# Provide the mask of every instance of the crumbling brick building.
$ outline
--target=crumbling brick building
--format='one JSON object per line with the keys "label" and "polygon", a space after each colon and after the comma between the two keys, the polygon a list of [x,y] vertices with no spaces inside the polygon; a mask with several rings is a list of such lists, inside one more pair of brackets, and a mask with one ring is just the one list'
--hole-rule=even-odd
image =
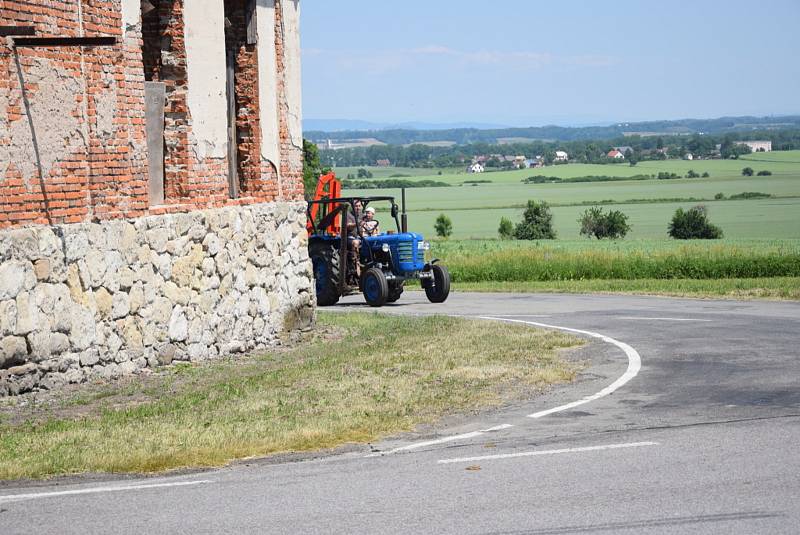
{"label": "crumbling brick building", "polygon": [[177,359],[202,359],[272,344],[282,333],[308,325],[314,315],[311,276],[305,251],[300,84],[299,0],[0,0],[0,395],[84,380],[94,374],[114,376]]}

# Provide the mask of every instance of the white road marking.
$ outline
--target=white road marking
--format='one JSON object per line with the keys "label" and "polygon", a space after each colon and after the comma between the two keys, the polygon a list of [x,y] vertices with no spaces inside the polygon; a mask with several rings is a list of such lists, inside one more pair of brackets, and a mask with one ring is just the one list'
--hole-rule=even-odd
{"label": "white road marking", "polygon": [[454,458],[438,460],[437,464],[443,464],[460,463],[481,461],[525,457],[562,454],[567,453],[574,453],[606,450],[650,446],[659,445],[655,442],[638,442],[634,443],[613,444],[597,446],[535,451],[509,454],[501,454],[459,458]]}
{"label": "white road marking", "polygon": [[195,481],[175,482],[153,484],[125,485],[105,486],[71,490],[37,493],[9,495],[0,495],[0,504],[24,500],[38,499],[74,495],[127,491],[142,490],[154,488],[186,486],[198,485],[213,482],[210,480],[199,480]]}
{"label": "white road marking", "polygon": [[617,319],[626,320],[638,320],[653,321],[657,321],[698,322],[710,322],[715,321],[709,319],[687,318],[661,317],[646,317],[629,316],[625,317],[620,317]]}
{"label": "white road marking", "polygon": [[[601,334],[588,331],[552,325],[536,322],[511,319],[507,317],[481,316],[472,316],[481,319],[518,323],[576,333],[598,338],[622,349],[628,358],[628,367],[625,373],[610,385],[599,392],[568,404],[528,415],[531,418],[539,418],[556,412],[560,412],[601,398],[617,390],[637,375],[641,367],[641,359],[637,351],[627,344]],[[432,440],[419,442],[381,452],[377,452],[366,455],[366,457],[378,457],[425,447],[473,438],[495,431],[514,427],[510,424],[503,424],[488,429],[444,437]],[[534,317],[534,315],[524,315],[524,317]]]}
{"label": "white road marking", "polygon": [[[536,314],[504,314],[503,317],[514,317],[537,318],[550,318],[552,315]],[[479,314],[448,314],[446,315],[452,317],[467,318],[473,318],[480,319],[483,317]],[[408,315],[423,316],[428,314],[406,314]]]}
{"label": "white road marking", "polygon": [[484,430],[476,431],[457,435],[453,435],[432,440],[419,442],[396,448],[383,452],[378,452],[367,455],[367,457],[376,457],[384,455],[388,455],[404,451],[408,451],[428,446],[435,445],[477,437],[487,433],[509,428],[514,426],[511,424],[502,424]]}
{"label": "white road marking", "polygon": [[[541,314],[504,314],[503,317],[522,317],[543,318],[547,318],[551,317],[551,315]],[[482,316],[478,315],[473,315],[480,318]]]}
{"label": "white road marking", "polygon": [[571,409],[609,395],[624,385],[636,376],[641,368],[641,358],[637,351],[627,344],[601,334],[589,331],[563,327],[534,322],[496,317],[483,316],[483,319],[496,320],[530,325],[576,333],[598,338],[607,343],[613,344],[623,350],[628,358],[628,367],[624,374],[607,387],[596,393],[585,397],[577,401],[528,415],[531,418],[539,418],[554,413]]}

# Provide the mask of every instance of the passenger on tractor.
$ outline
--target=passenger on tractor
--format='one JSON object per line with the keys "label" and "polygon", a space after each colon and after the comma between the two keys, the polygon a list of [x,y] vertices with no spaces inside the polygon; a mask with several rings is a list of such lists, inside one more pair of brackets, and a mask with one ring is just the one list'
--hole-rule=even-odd
{"label": "passenger on tractor", "polygon": [[359,233],[359,224],[361,217],[361,201],[357,199],[353,202],[354,212],[348,211],[346,223],[347,227],[348,251],[349,251],[350,261],[354,268],[351,272],[356,274],[357,279],[360,279],[361,274],[359,258],[359,254],[361,245],[361,241]]}
{"label": "passenger on tractor", "polygon": [[364,236],[375,236],[380,234],[379,223],[378,221],[374,219],[375,209],[371,207],[367,207],[365,211],[365,215],[361,222],[361,234]]}

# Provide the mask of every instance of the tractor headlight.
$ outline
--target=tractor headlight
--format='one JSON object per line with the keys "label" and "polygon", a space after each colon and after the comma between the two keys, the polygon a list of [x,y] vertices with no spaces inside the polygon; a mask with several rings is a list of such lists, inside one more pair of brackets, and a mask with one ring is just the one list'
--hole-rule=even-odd
{"label": "tractor headlight", "polygon": [[428,251],[431,247],[429,242],[425,241],[420,241],[418,244],[418,250]]}
{"label": "tractor headlight", "polygon": [[381,249],[384,253],[388,253],[390,251],[390,247],[389,244],[384,243],[381,247]]}

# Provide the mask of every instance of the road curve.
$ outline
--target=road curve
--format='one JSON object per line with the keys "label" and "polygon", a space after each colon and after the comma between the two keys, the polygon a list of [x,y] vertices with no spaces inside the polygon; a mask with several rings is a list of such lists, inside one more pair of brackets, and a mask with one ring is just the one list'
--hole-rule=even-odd
{"label": "road curve", "polygon": [[[590,363],[576,383],[489,414],[451,418],[440,425],[338,455],[295,462],[256,462],[179,477],[148,478],[0,488],[0,532],[5,533],[439,533],[796,533],[800,520],[800,457],[796,453],[800,427],[800,303],[720,301],[626,296],[586,296],[543,294],[453,294],[445,305],[430,305],[419,292],[407,292],[396,305],[383,308],[388,313],[487,316],[588,331],[630,346],[642,360],[639,371],[611,393],[551,414],[548,410],[594,396],[630,371],[630,355],[609,341],[593,339],[575,355]],[[346,298],[336,310],[365,310],[361,298]]]}

